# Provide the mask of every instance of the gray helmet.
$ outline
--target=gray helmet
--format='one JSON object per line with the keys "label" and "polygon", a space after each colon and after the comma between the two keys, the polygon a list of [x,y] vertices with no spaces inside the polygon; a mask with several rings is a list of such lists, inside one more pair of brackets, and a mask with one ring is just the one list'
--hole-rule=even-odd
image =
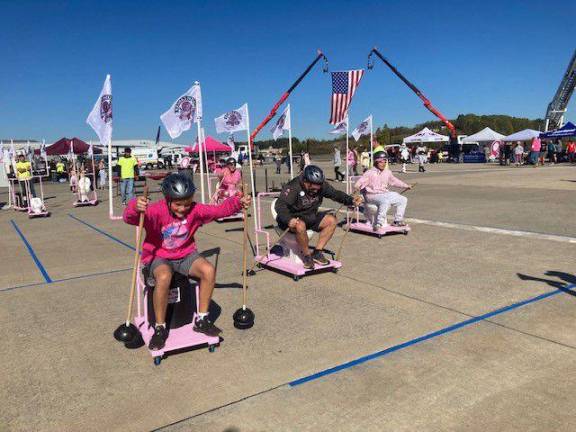
{"label": "gray helmet", "polygon": [[309,165],[304,168],[303,175],[303,180],[315,184],[323,184],[325,180],[324,172],[317,166],[313,165]]}
{"label": "gray helmet", "polygon": [[381,160],[387,160],[388,158],[388,156],[386,152],[382,151],[378,151],[373,154],[373,159],[374,161]]}
{"label": "gray helmet", "polygon": [[169,201],[174,200],[190,198],[194,193],[196,189],[192,180],[189,176],[179,173],[174,173],[167,176],[163,181],[161,186],[163,194]]}

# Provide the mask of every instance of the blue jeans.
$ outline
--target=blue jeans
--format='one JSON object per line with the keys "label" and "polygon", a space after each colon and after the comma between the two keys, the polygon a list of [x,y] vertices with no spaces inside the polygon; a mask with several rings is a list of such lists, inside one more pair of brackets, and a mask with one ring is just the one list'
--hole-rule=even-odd
{"label": "blue jeans", "polygon": [[127,178],[121,180],[120,189],[122,199],[122,203],[128,203],[126,202],[133,198],[134,180],[133,178]]}

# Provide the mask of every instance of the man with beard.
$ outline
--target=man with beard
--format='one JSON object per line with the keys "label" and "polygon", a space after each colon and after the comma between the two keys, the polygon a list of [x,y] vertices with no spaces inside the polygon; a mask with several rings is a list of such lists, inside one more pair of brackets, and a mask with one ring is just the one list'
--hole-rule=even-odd
{"label": "man with beard", "polygon": [[[348,206],[357,206],[362,203],[362,199],[359,195],[354,197],[334,188],[326,182],[324,174],[320,168],[314,165],[307,165],[302,173],[284,186],[280,195],[276,202],[275,207],[277,214],[277,222],[280,228],[284,230],[289,228],[291,232],[295,233],[298,244],[304,253],[303,262],[306,269],[314,269],[314,263],[321,265],[329,265],[329,260],[323,255],[323,249],[335,232],[337,221],[336,217],[325,212],[318,212],[324,197]],[[319,232],[319,239],[312,253],[309,248],[307,232],[308,229]]]}

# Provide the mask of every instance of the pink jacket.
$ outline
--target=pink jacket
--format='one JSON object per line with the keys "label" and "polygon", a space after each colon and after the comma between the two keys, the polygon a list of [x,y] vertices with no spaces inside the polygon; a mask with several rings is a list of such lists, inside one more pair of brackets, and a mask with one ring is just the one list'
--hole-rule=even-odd
{"label": "pink jacket", "polygon": [[[203,225],[219,218],[229,216],[238,212],[241,208],[240,198],[235,197],[227,198],[221,205],[206,205],[198,203],[193,203],[191,210],[185,219],[178,219],[170,213],[165,199],[150,204],[147,209],[144,220],[144,227],[146,231],[146,236],[143,243],[142,254],[142,262],[146,264],[151,262],[155,256],[166,259],[182,259],[197,250],[193,234]],[[126,223],[138,226],[140,213],[136,210],[136,199],[132,199],[124,211],[123,218]]]}
{"label": "pink jacket", "polygon": [[355,188],[363,190],[368,194],[381,194],[389,191],[389,186],[393,186],[406,188],[408,185],[394,176],[390,170],[386,169],[381,171],[374,167],[366,171],[356,183]]}
{"label": "pink jacket", "polygon": [[220,189],[227,190],[233,190],[238,189],[238,185],[240,184],[241,180],[241,172],[237,168],[232,174],[228,168],[225,168],[219,172],[217,176],[221,179],[220,182]]}
{"label": "pink jacket", "polygon": [[347,154],[347,165],[352,166],[356,165],[356,156],[353,150],[349,150]]}
{"label": "pink jacket", "polygon": [[535,137],[532,142],[531,147],[531,151],[538,152],[542,151],[541,150],[541,142],[540,138],[536,137]]}

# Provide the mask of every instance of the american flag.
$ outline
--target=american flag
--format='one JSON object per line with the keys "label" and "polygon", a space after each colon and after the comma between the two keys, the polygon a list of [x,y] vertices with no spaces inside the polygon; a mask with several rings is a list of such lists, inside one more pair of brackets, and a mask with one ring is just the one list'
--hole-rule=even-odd
{"label": "american flag", "polygon": [[354,70],[338,72],[332,72],[332,104],[331,109],[330,124],[336,124],[342,122],[345,117],[353,96],[365,71],[361,69],[362,70]]}

